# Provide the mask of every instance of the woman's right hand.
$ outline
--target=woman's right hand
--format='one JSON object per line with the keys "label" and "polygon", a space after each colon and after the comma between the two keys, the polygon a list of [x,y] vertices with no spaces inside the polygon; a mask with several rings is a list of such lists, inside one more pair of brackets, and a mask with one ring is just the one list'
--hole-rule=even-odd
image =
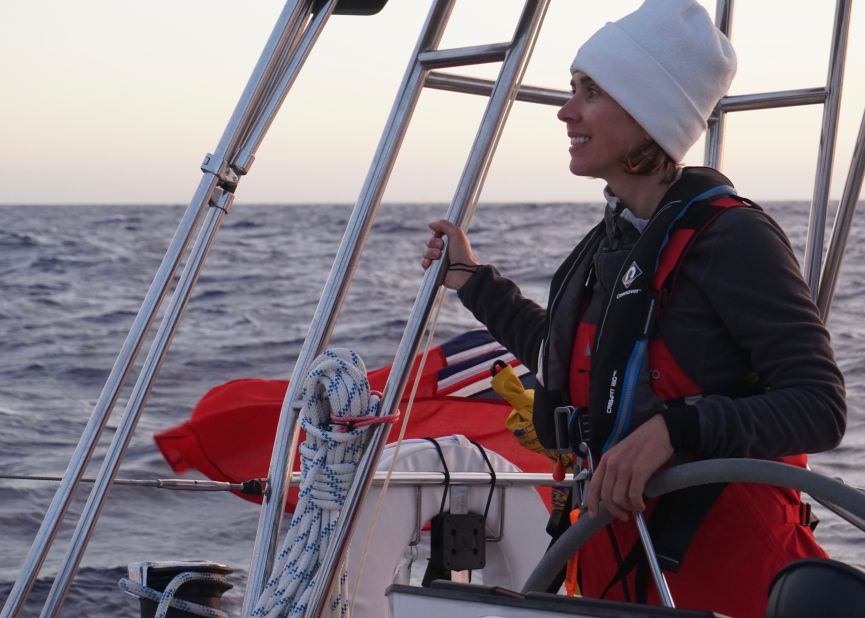
{"label": "woman's right hand", "polygon": [[459,290],[471,276],[470,269],[479,265],[473,254],[470,242],[466,234],[461,228],[446,220],[439,220],[429,224],[432,233],[423,249],[421,265],[424,270],[428,269],[434,261],[441,258],[444,245],[443,236],[448,238],[448,262],[455,267],[448,270],[443,283],[445,287],[455,290]]}

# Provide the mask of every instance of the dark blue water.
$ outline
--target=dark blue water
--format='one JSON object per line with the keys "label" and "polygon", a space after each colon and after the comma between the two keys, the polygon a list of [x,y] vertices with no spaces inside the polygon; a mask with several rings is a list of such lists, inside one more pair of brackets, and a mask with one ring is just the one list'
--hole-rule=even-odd
{"label": "dark blue water", "polygon": [[[0,206],[0,474],[61,476],[183,211],[181,207]],[[211,387],[237,377],[287,378],[302,342],[351,209],[343,205],[249,206],[237,205],[225,220],[118,475],[127,478],[173,477],[150,436],[185,419],[198,398]],[[116,487],[112,490],[62,615],[112,616],[137,615],[136,602],[122,595],[115,585],[128,563],[138,560],[207,559],[231,564],[238,570],[231,580],[239,587],[227,596],[228,609],[237,613],[258,517],[258,507],[232,496]],[[418,254],[427,221],[445,216],[444,205],[383,206],[332,343],[357,349],[371,368],[390,363],[420,281]],[[544,300],[550,274],[599,214],[598,206],[563,204],[482,205],[472,229],[480,260],[494,263],[520,283],[529,295]],[[854,228],[830,321],[837,357],[847,379],[850,407],[847,434],[840,449],[811,458],[814,469],[865,487],[865,473],[858,464],[865,450],[865,420],[860,403],[865,392],[865,326],[861,321],[865,286],[865,230]],[[57,485],[49,482],[0,480],[0,604],[5,599]],[[865,564],[865,540],[846,523],[826,515],[818,530],[818,538],[837,559]],[[803,252],[806,206],[801,203],[775,203],[766,207],[786,228],[800,256]],[[450,295],[436,334],[440,341],[476,324]],[[42,572],[45,579],[56,571],[73,524],[67,523]],[[87,475],[94,476],[126,400],[121,398]],[[76,497],[67,520],[76,521],[87,495]],[[51,580],[41,579],[32,598],[44,598]],[[32,602],[24,615],[37,616],[40,605]]]}

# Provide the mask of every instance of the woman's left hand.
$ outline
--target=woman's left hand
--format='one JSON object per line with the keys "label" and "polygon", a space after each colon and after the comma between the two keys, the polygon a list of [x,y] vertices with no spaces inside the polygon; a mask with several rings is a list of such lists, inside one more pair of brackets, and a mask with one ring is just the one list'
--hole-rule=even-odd
{"label": "woman's left hand", "polygon": [[608,450],[602,457],[592,476],[587,501],[588,510],[592,516],[596,516],[601,499],[613,516],[623,521],[628,521],[628,513],[641,512],[645,509],[643,494],[647,480],[674,454],[665,420],[657,413],[620,442]]}

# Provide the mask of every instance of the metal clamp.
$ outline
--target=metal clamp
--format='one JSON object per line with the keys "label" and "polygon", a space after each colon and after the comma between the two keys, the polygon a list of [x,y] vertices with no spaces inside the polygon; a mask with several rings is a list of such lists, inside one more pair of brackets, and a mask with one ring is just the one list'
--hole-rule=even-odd
{"label": "metal clamp", "polygon": [[223,182],[232,185],[236,185],[239,181],[239,176],[224,159],[219,158],[212,153],[208,153],[203,160],[200,168],[202,172],[213,174]]}
{"label": "metal clamp", "polygon": [[554,409],[554,427],[556,446],[556,450],[563,454],[574,453],[577,447],[582,444],[588,445],[591,443],[588,410],[582,407],[566,406],[561,406]]}
{"label": "metal clamp", "polygon": [[213,208],[217,208],[221,210],[226,214],[228,214],[235,197],[233,192],[215,186],[211,195],[209,202],[209,206]]}
{"label": "metal clamp", "polygon": [[583,441],[577,446],[573,480],[572,505],[578,507],[582,513],[586,510],[586,501],[588,493],[588,485],[593,475],[594,465],[592,454],[587,442]]}

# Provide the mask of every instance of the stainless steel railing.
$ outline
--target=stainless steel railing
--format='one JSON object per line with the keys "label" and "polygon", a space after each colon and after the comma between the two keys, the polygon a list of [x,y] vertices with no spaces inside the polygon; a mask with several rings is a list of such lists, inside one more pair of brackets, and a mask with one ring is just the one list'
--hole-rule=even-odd
{"label": "stainless steel railing", "polygon": [[[724,116],[727,112],[779,107],[783,106],[822,103],[824,107],[815,178],[803,266],[803,274],[814,298],[818,299],[828,200],[837,134],[842,84],[849,33],[851,0],[837,0],[834,18],[826,87],[806,90],[725,98],[711,120],[707,134],[704,160],[706,165],[720,169],[723,153]],[[732,33],[733,0],[718,0],[716,7],[716,26],[729,37]]]}
{"label": "stainless steel railing", "polygon": [[850,20],[851,0],[837,0],[827,80],[828,97],[823,109],[823,118],[818,153],[817,169],[811,206],[803,267],[805,280],[811,289],[812,296],[815,300],[818,296],[826,223],[826,217],[837,135],[842,83],[845,63]]}
{"label": "stainless steel railing", "polygon": [[[273,561],[286,490],[286,476],[296,445],[297,412],[294,408],[303,375],[309,364],[325,347],[355,267],[355,263],[377,207],[411,115],[430,68],[504,60],[497,87],[493,92],[449,214],[450,219],[465,224],[475,203],[506,117],[536,38],[548,0],[528,0],[512,42],[447,50],[436,50],[455,0],[440,0],[433,3],[411,59],[360,198],[356,205],[293,373],[282,409],[270,467],[271,490],[261,514],[244,605],[244,616],[250,612],[262,590]],[[395,360],[381,406],[381,414],[392,414],[401,396],[438,284],[438,271],[432,269],[426,277]],[[380,455],[386,435],[386,427],[379,427],[374,432],[346,502],[333,545],[336,549],[325,556],[319,572],[331,574],[347,543],[356,509],[368,486],[368,479]],[[329,578],[320,578],[306,615],[317,616],[329,588]]]}
{"label": "stainless steel railing", "polygon": [[298,399],[306,370],[317,355],[324,351],[347,293],[393,166],[423,85],[426,70],[415,60],[419,54],[438,45],[452,10],[454,0],[437,0],[432,5],[403,79],[357,203],[353,210],[310,326],[294,367],[281,411],[269,469],[270,486],[261,511],[243,606],[243,616],[247,615],[254,609],[273,564],[288,484],[287,475],[296,450],[298,417],[294,402]]}
{"label": "stainless steel railing", "polygon": [[316,38],[336,5],[336,0],[329,0],[313,15],[313,0],[288,0],[213,154],[207,155],[201,167],[203,175],[129,332],[25,560],[21,571],[0,614],[1,618],[10,618],[19,615],[57,533],[70,502],[148,331],[163,302],[199,222],[204,220],[149,353],[141,368],[127,406],[88,499],[41,615],[53,616],[58,613],[101,510],[107,490],[116,472],[194,285],[222,219],[230,207],[239,178],[248,171],[256,150],[281,102],[297,75]]}
{"label": "stainless steel railing", "polygon": [[[71,582],[118,467],[210,247],[229,208],[239,179],[249,171],[261,142],[338,0],[328,0],[313,14],[314,0],[288,0],[215,150],[201,165],[203,176],[150,287],[114,365],[3,610],[0,618],[19,615],[124,383],[186,252],[190,255],[144,363],[41,616],[56,616]],[[469,223],[511,104],[516,100],[561,106],[570,96],[566,91],[520,85],[549,0],[527,0],[512,42],[437,50],[455,0],[434,0],[411,59],[365,182],[342,241],[307,336],[292,374],[291,385],[298,385],[311,360],[327,346],[422,87],[428,87],[491,97],[447,217],[464,228]],[[820,280],[820,268],[849,27],[851,0],[837,0],[826,87],[724,97],[710,123],[705,154],[707,165],[721,165],[725,114],[730,112],[819,103],[825,105],[804,265],[805,277],[826,317],[865,170],[865,115]],[[283,406],[271,463],[269,490],[261,514],[243,610],[247,614],[259,595],[273,559],[296,441],[296,388],[290,387]],[[398,351],[381,407],[381,414],[392,414],[401,397],[443,273],[442,264],[437,262],[425,275]],[[326,567],[337,564],[349,537],[356,508],[375,475],[373,471],[387,435],[386,425],[375,430],[345,510],[335,549],[326,556]],[[496,82],[432,71],[436,69],[497,61],[504,62]],[[731,34],[733,0],[718,0],[716,22],[721,31]],[[317,614],[330,583],[320,580],[309,616]],[[487,475],[480,473],[477,482],[488,482]],[[197,228],[198,234],[192,249],[188,249]],[[498,484],[506,484],[507,475],[501,475]]]}
{"label": "stainless steel railing", "polygon": [[[532,51],[550,0],[526,0],[508,53],[497,79],[447,215],[448,220],[464,228],[468,226],[494,152]],[[334,537],[322,561],[319,572],[327,575],[317,580],[306,616],[317,617],[324,607],[337,570],[346,549],[355,521],[358,507],[366,492],[387,438],[390,425],[378,425],[373,432],[345,501]],[[385,416],[395,413],[404,390],[441,281],[445,274],[446,266],[441,259],[428,269],[424,276],[395,357],[383,394],[379,414]]]}
{"label": "stainless steel railing", "polygon": [[830,242],[826,257],[817,302],[817,306],[825,323],[827,321],[849,233],[859,198],[861,194],[865,172],[865,111],[863,114],[842,196],[839,204]]}
{"label": "stainless steel railing", "polygon": [[[705,144],[704,165],[720,169],[722,165],[725,119],[726,113],[805,105],[822,104],[824,108],[804,261],[803,273],[815,299],[819,296],[820,278],[831,175],[838,129],[838,121],[850,20],[851,0],[837,0],[833,26],[827,81],[826,86],[723,97],[709,121]],[[427,82],[427,86],[442,90],[488,96],[493,86],[493,81],[439,72],[433,72]],[[564,105],[570,95],[568,91],[520,85],[516,100],[558,106]],[[716,7],[716,26],[728,36],[732,36],[733,0],[718,0]],[[823,273],[823,279],[830,280],[832,268],[837,270],[837,258],[825,265],[831,270]]]}

